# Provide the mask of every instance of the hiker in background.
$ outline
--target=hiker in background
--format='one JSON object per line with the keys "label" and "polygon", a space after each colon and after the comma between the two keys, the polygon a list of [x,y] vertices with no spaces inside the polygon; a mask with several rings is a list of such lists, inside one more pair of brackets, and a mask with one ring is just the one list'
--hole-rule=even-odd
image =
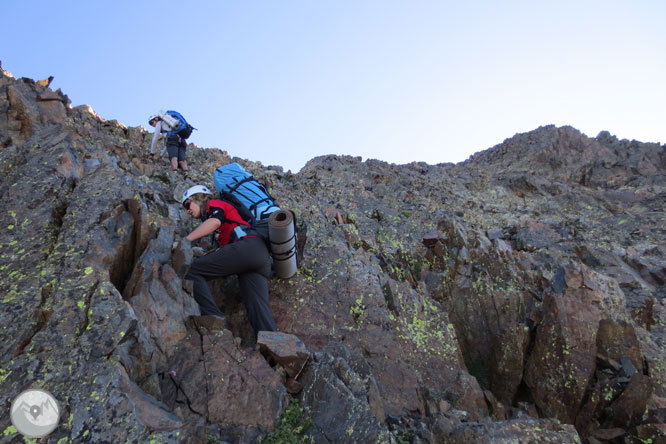
{"label": "hiker in background", "polygon": [[250,322],[255,332],[262,331],[277,331],[277,326],[269,304],[268,281],[271,270],[271,260],[267,245],[261,237],[252,233],[249,224],[242,219],[235,208],[230,204],[221,200],[214,199],[211,191],[205,186],[197,185],[188,189],[183,195],[181,202],[189,215],[202,220],[201,224],[185,238],[191,242],[218,231],[217,239],[219,246],[217,250],[195,259],[185,277],[186,280],[192,280],[194,284],[194,297],[200,307],[202,315],[212,315],[224,319],[224,315],[216,305],[207,283],[211,279],[237,274],[239,283],[242,301],[246,308]]}
{"label": "hiker in background", "polygon": [[[186,152],[187,144],[186,139],[190,136],[193,129],[180,114],[174,111],[161,112],[156,115],[152,115],[149,119],[149,124],[156,129],[151,142],[150,153],[150,158],[154,160],[157,141],[160,135],[166,134],[165,149],[169,156],[172,170],[175,171],[180,167],[185,174],[187,171]],[[160,155],[164,155],[164,149]]]}

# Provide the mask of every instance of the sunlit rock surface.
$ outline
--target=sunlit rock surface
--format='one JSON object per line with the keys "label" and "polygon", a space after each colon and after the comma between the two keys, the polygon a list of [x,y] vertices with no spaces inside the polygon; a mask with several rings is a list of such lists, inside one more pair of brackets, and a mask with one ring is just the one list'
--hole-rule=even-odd
{"label": "sunlit rock surface", "polygon": [[[189,177],[170,171],[167,160],[147,160],[152,133],[101,118],[88,106],[72,107],[66,95],[26,78],[17,79],[3,73],[0,82],[0,400],[7,410],[19,392],[36,386],[52,392],[63,410],[59,427],[47,438],[48,442],[258,442],[277,430],[292,392],[310,426],[301,432],[322,443],[593,442],[646,442],[663,438],[666,416],[665,286],[666,278],[666,154],[664,146],[617,139],[605,132],[592,139],[569,127],[546,126],[512,138],[457,165],[392,164],[346,156],[326,156],[313,159],[297,174],[189,144]],[[283,208],[295,210],[301,227],[302,259],[298,274],[289,280],[271,279],[271,303],[280,331],[296,336],[312,356],[288,372],[257,351],[234,277],[210,282],[230,325],[206,326],[191,320],[200,313],[182,276],[193,256],[189,246],[177,243],[195,226],[176,199],[195,182],[212,186],[212,170],[227,162],[238,161],[268,186]],[[0,421],[0,444],[21,439],[5,414]],[[288,378],[299,389],[286,390]]]}

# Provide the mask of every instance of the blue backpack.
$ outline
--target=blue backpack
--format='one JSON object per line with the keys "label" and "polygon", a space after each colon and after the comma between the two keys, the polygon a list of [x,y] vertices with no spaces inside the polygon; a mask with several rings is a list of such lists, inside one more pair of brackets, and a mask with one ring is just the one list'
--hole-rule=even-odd
{"label": "blue backpack", "polygon": [[172,110],[167,110],[165,113],[177,120],[181,124],[167,133],[168,136],[175,135],[179,135],[183,139],[187,139],[195,128],[190,125],[181,114],[176,111]]}
{"label": "blue backpack", "polygon": [[214,182],[215,188],[222,199],[234,203],[234,198],[250,212],[246,213],[239,210],[240,215],[245,219],[249,221],[256,222],[267,220],[271,213],[280,209],[264,185],[260,184],[251,174],[244,170],[242,166],[236,163],[231,163],[217,168],[214,173]]}

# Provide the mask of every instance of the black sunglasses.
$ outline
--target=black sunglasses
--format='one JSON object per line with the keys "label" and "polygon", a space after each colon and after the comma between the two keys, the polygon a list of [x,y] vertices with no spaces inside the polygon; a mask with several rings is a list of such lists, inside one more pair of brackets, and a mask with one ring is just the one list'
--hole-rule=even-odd
{"label": "black sunglasses", "polygon": [[186,210],[189,210],[190,208],[191,202],[192,201],[189,200],[185,201],[183,205]]}

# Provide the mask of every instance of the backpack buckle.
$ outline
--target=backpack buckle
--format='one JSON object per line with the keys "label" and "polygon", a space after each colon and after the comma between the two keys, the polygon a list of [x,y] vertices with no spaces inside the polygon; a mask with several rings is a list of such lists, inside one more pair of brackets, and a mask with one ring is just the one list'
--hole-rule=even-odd
{"label": "backpack buckle", "polygon": [[240,226],[238,226],[234,228],[232,232],[235,237],[234,241],[237,240],[238,240],[248,235],[247,234]]}

